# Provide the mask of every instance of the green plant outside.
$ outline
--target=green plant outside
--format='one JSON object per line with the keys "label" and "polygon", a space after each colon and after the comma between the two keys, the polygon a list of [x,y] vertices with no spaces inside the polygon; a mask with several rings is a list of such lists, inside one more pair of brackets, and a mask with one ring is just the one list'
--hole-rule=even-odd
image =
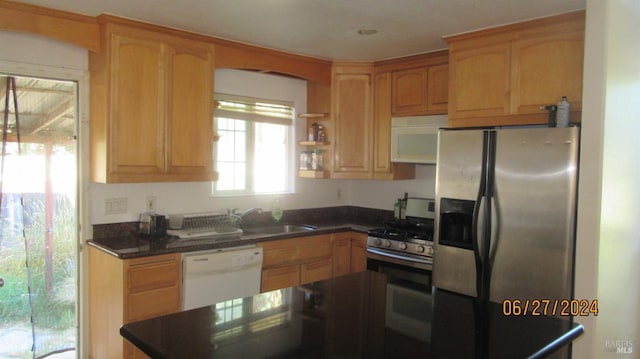
{"label": "green plant outside", "polygon": [[0,293],[0,323],[5,324],[28,321],[31,312],[29,302],[27,269],[25,263],[25,237],[29,248],[29,268],[31,272],[32,294],[34,309],[34,321],[37,327],[52,329],[65,329],[76,325],[75,306],[77,248],[75,231],[76,225],[75,202],[61,196],[56,196],[58,204],[53,219],[53,289],[48,291],[45,284],[45,241],[44,196],[25,195],[25,202],[29,208],[25,218],[28,224],[25,228],[25,236],[22,235],[22,223],[14,223],[13,227],[3,216],[2,231],[2,239],[0,243],[0,263],[5,284]]}

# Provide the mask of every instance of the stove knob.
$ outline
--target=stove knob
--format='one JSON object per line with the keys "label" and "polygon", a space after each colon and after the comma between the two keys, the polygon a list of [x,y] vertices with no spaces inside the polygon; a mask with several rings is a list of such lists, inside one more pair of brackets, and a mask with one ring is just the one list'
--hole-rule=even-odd
{"label": "stove knob", "polygon": [[424,246],[419,245],[416,249],[418,253],[424,253],[425,251],[425,250]]}
{"label": "stove knob", "polygon": [[428,247],[428,249],[427,254],[432,256],[434,255],[434,251],[433,247]]}
{"label": "stove knob", "polygon": [[391,243],[387,240],[386,239],[383,243],[383,246],[386,247],[390,247]]}
{"label": "stove knob", "polygon": [[408,249],[407,248],[407,244],[403,242],[398,245],[399,249],[404,250]]}
{"label": "stove knob", "polygon": [[373,245],[378,246],[380,246],[381,242],[381,240],[377,238],[374,238],[372,241]]}

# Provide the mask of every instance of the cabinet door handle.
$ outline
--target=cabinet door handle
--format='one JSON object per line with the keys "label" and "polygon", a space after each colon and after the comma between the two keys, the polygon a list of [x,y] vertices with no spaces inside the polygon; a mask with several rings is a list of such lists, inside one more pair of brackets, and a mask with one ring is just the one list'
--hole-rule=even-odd
{"label": "cabinet door handle", "polygon": [[0,287],[3,287],[4,285],[4,279],[2,278],[0,278]]}

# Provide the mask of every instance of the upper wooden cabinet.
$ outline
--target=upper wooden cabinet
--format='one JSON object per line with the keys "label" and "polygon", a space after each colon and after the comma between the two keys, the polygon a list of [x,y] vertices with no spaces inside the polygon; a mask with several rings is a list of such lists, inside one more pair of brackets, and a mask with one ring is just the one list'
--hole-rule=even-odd
{"label": "upper wooden cabinet", "polygon": [[585,13],[582,11],[446,38],[449,43],[449,123],[451,127],[506,125],[515,124],[543,124],[547,122],[547,113],[539,107],[559,102],[562,96],[567,96],[572,105],[572,120],[578,120],[581,111]]}
{"label": "upper wooden cabinet", "polygon": [[391,163],[391,156],[391,72],[384,72],[382,73],[376,73],[374,77],[374,102],[373,153],[372,176],[375,179],[387,180],[410,179],[415,178],[415,165],[406,163]]}
{"label": "upper wooden cabinet", "polygon": [[372,84],[373,68],[371,64],[337,64],[333,70],[332,93],[332,111],[334,122],[334,144],[332,178],[340,178],[365,179],[371,177],[371,155],[373,135],[373,107]]}
{"label": "upper wooden cabinet", "polygon": [[216,174],[213,170],[213,131],[212,116],[213,112],[214,50],[212,45],[190,39],[103,21],[102,26],[102,52],[90,54],[91,86],[91,156],[92,180],[105,183],[120,182],[202,181],[217,179]]}
{"label": "upper wooden cabinet", "polygon": [[442,114],[447,112],[448,86],[448,63],[440,64],[394,71],[392,73],[392,115],[397,116],[409,116],[435,114]]}
{"label": "upper wooden cabinet", "polygon": [[439,51],[431,53],[377,62],[374,64],[376,73],[390,72],[391,76],[391,88],[390,95],[392,116],[412,116],[436,114],[447,114],[448,96],[448,51]]}

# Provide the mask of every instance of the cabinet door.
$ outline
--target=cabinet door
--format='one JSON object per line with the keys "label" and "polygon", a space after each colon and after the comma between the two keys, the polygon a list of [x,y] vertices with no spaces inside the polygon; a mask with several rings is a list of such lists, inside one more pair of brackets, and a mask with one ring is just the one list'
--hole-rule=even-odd
{"label": "cabinet door", "polygon": [[110,161],[109,174],[159,174],[165,172],[164,157],[164,120],[166,112],[166,45],[159,42],[141,39],[113,33],[111,40],[111,75],[110,132],[109,141]]}
{"label": "cabinet door", "polygon": [[300,265],[289,265],[291,266],[286,266],[263,269],[261,275],[261,292],[264,292],[287,287],[296,286],[300,284]]}
{"label": "cabinet door", "polygon": [[420,66],[420,67],[402,70],[393,71],[392,76],[392,114],[396,116],[403,116],[424,114],[427,110],[428,71],[427,66]]}
{"label": "cabinet door", "polygon": [[449,66],[449,119],[476,117],[503,116],[509,114],[510,64],[510,43],[506,42],[481,47],[456,50],[455,47],[451,50]]}
{"label": "cabinet door", "polygon": [[313,262],[307,263],[300,265],[300,284],[302,284],[328,279],[332,277],[332,258],[325,258]]}
{"label": "cabinet door", "polygon": [[441,64],[439,65],[433,65],[428,67],[428,86],[426,102],[426,110],[431,114],[446,114],[448,109],[448,100],[449,64]]}
{"label": "cabinet door", "polygon": [[573,32],[560,32],[552,34],[524,36],[514,41],[512,47],[512,76],[511,80],[512,96],[512,111],[517,114],[541,113],[540,107],[558,102],[562,96],[567,96],[571,104],[571,111],[581,110],[584,45],[584,32],[580,31]]}
{"label": "cabinet door", "polygon": [[369,178],[371,171],[371,142],[372,138],[371,89],[371,73],[355,72],[335,73],[333,85],[334,89],[335,139],[333,169],[332,177],[339,178]]}
{"label": "cabinet door", "polygon": [[170,47],[171,80],[170,93],[170,101],[171,107],[168,120],[167,150],[168,172],[173,175],[183,175],[193,180],[214,180],[212,167],[213,135],[213,87],[214,75],[213,52],[206,44],[199,47],[180,44]]}
{"label": "cabinet door", "polygon": [[358,233],[354,235],[354,237],[351,242],[351,272],[353,273],[367,270],[367,262],[366,247],[367,235]]}
{"label": "cabinet door", "polygon": [[333,276],[339,276],[351,273],[351,239],[341,234],[336,234],[336,239],[333,243],[333,251],[332,255],[333,263]]}
{"label": "cabinet door", "polygon": [[415,178],[415,165],[404,163],[391,163],[390,155],[391,151],[391,72],[385,72],[374,75],[374,87],[373,116],[374,120],[373,133],[373,153],[372,176],[375,179],[389,180],[400,179],[411,179]]}
{"label": "cabinet door", "polygon": [[391,172],[391,162],[390,158],[391,144],[391,113],[390,109],[391,105],[391,74],[388,72],[376,74],[374,78],[374,138],[373,161],[373,173],[387,173]]}

